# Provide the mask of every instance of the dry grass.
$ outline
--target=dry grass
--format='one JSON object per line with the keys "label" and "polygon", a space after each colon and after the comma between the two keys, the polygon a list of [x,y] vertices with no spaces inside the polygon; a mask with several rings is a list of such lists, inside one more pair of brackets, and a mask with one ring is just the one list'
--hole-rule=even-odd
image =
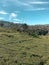
{"label": "dry grass", "polygon": [[17,33],[13,32],[14,33],[8,32],[10,33],[6,32],[2,31],[1,33],[0,31],[0,65],[49,65],[49,36],[40,36],[40,38],[34,38],[30,36],[26,35],[22,33],[16,32]]}

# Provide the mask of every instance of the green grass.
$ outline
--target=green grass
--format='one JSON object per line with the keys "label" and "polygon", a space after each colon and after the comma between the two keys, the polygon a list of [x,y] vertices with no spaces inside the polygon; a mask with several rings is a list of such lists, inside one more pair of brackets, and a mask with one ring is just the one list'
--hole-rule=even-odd
{"label": "green grass", "polygon": [[[4,31],[3,30],[5,29],[0,29],[1,33],[0,31],[0,65],[49,65],[49,36],[40,36],[40,38],[30,37],[32,36],[26,35],[26,33],[13,32],[13,34],[10,29],[10,32]],[[1,32],[1,30],[2,30],[2,31]]]}

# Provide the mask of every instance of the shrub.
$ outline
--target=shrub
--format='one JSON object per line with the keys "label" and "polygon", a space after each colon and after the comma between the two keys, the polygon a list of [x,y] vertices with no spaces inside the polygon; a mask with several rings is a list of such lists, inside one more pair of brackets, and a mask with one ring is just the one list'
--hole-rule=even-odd
{"label": "shrub", "polygon": [[32,33],[32,36],[38,38],[39,38],[39,35],[35,34],[36,33]]}

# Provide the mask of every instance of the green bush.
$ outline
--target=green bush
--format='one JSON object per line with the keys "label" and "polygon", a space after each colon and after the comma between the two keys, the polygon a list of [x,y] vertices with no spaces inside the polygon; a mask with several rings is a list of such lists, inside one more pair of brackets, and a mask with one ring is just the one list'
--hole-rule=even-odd
{"label": "green bush", "polygon": [[32,33],[32,36],[38,38],[39,38],[39,35],[35,34],[36,33]]}

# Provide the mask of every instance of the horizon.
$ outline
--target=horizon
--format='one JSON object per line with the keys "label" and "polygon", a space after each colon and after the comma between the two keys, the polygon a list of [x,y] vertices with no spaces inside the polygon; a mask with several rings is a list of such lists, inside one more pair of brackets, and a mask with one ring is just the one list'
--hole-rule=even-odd
{"label": "horizon", "polygon": [[9,22],[18,23],[25,23],[29,25],[43,25],[47,24],[45,25],[49,24],[49,0],[1,0],[0,3],[0,20],[9,21]]}
{"label": "horizon", "polygon": [[49,25],[49,23],[47,24],[48,23],[42,24],[30,24],[18,22],[9,21],[5,20],[0,20],[1,21],[9,23],[7,22],[11,23],[16,24],[26,24],[31,26],[34,25],[32,26],[37,25]]}

